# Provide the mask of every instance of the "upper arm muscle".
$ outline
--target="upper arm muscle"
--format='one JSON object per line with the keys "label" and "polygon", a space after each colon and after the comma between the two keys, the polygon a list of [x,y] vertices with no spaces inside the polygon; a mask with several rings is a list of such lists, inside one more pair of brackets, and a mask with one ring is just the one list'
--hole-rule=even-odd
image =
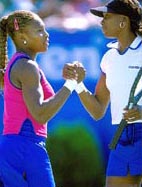
{"label": "upper arm muscle", "polygon": [[17,79],[20,83],[23,95],[23,98],[25,102],[28,109],[33,116],[35,116],[38,108],[37,106],[39,106],[43,99],[43,93],[41,87],[40,80],[40,76],[39,71],[37,67],[36,63],[30,60],[31,61],[22,62],[17,65]]}

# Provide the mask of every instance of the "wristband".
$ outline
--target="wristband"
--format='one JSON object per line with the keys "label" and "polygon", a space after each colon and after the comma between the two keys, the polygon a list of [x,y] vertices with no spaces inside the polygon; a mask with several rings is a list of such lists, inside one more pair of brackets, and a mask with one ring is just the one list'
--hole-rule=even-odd
{"label": "wristband", "polygon": [[75,80],[73,80],[67,79],[65,83],[64,84],[65,87],[70,90],[71,93],[74,89],[75,89],[77,85],[77,81]]}
{"label": "wristband", "polygon": [[83,92],[83,91],[87,91],[87,89],[84,84],[85,83],[81,82],[79,83],[78,83],[75,89],[75,91],[79,94]]}

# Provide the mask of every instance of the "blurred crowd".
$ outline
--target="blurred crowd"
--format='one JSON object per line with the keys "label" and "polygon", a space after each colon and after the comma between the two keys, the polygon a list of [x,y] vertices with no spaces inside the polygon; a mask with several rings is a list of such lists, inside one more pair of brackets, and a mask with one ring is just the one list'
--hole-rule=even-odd
{"label": "blurred crowd", "polygon": [[35,12],[36,13],[43,19],[45,23],[47,28],[55,28],[68,29],[66,30],[73,29],[85,29],[91,26],[99,24],[100,22],[98,17],[93,18],[95,17],[88,11],[93,7],[100,6],[106,3],[106,0],[17,0],[0,0],[0,16],[6,15],[12,11],[20,9],[30,10]]}
{"label": "blurred crowd", "polygon": [[[30,10],[35,12],[36,13],[43,19],[45,23],[47,28],[57,28],[69,30],[74,29],[85,29],[89,27],[94,26],[100,25],[100,20],[101,18],[92,15],[89,10],[93,7],[100,6],[104,5],[108,0],[0,0],[0,17],[4,15],[6,15],[12,11],[20,9]],[[142,3],[142,0],[140,0],[140,3]]]}

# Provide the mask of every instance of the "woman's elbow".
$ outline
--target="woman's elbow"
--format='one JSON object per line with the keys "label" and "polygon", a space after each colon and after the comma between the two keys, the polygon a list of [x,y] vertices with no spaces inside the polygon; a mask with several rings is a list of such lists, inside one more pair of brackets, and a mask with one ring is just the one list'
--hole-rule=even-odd
{"label": "woman's elbow", "polygon": [[38,112],[34,113],[33,112],[32,116],[34,119],[36,121],[40,124],[42,125],[43,123],[43,125],[49,121],[50,117],[46,115],[45,115],[42,113],[36,113]]}
{"label": "woman's elbow", "polygon": [[96,113],[96,111],[91,114],[91,115],[96,121],[100,120],[104,117],[105,113],[104,111],[97,111]]}

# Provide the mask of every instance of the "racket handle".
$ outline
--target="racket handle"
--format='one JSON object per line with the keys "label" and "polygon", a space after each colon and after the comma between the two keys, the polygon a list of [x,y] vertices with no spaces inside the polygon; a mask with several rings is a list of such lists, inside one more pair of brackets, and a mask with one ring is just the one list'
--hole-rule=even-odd
{"label": "racket handle", "polygon": [[130,102],[132,103],[129,103],[128,109],[132,109],[134,105],[134,103]]}
{"label": "racket handle", "polygon": [[122,119],[119,125],[118,126],[118,127],[109,145],[109,148],[112,150],[114,150],[116,147],[118,143],[120,137],[123,131],[127,124],[127,122],[123,119]]}

